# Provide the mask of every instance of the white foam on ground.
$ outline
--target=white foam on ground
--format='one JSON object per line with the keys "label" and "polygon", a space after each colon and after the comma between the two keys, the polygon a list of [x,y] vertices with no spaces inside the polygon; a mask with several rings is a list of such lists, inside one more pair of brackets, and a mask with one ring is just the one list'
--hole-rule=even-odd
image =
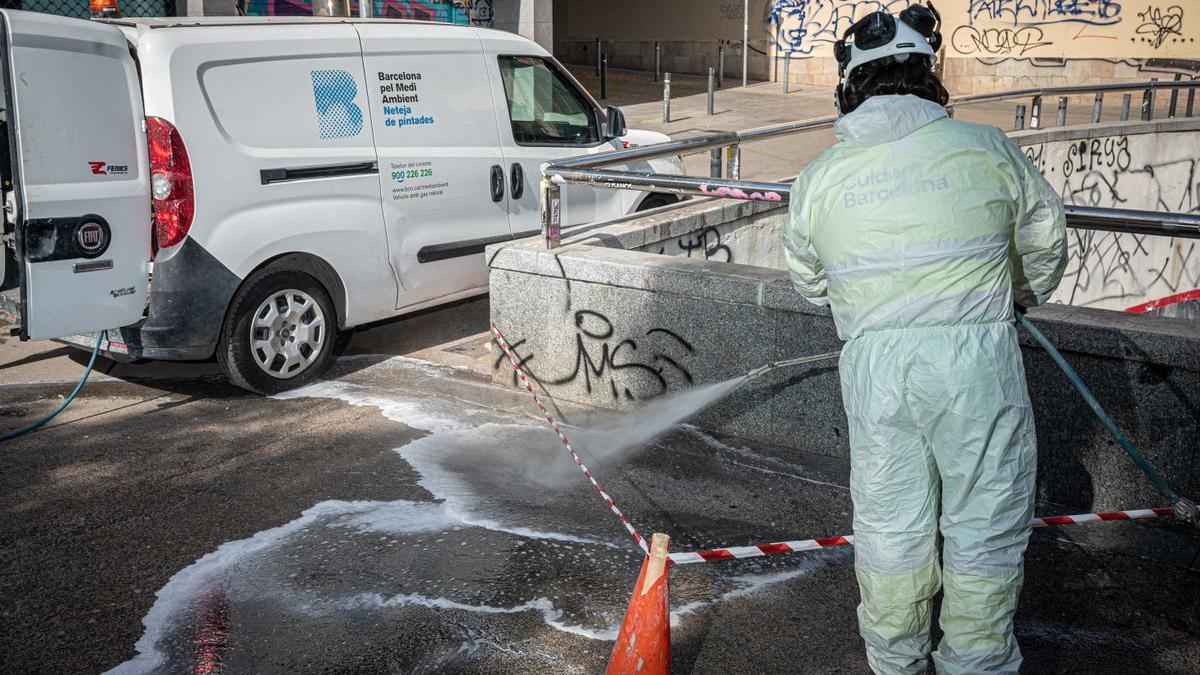
{"label": "white foam on ground", "polygon": [[537,611],[541,613],[545,622],[549,625],[564,632],[595,640],[615,640],[618,632],[618,626],[605,629],[591,629],[578,625],[565,623],[562,619],[563,611],[555,607],[549,598],[540,597],[512,607],[503,607],[466,604],[440,597],[431,597],[418,594],[401,594],[389,596],[374,593],[357,595],[338,604],[345,609],[380,608],[403,606],[419,606],[434,609],[463,611],[484,614],[513,614],[529,611]]}
{"label": "white foam on ground", "polygon": [[812,555],[800,559],[795,566],[784,571],[758,574],[748,574],[733,577],[727,580],[734,587],[727,591],[709,598],[684,604],[671,612],[671,625],[675,626],[690,614],[714,605],[736,599],[755,595],[768,590],[771,586],[809,575],[813,572],[826,567],[833,562],[834,557],[845,558],[845,552],[828,553],[824,555]]}
{"label": "white foam on ground", "polygon": [[[501,522],[478,513],[479,499],[465,482],[441,465],[447,454],[462,450],[465,440],[479,438],[482,432],[537,432],[533,424],[496,424],[498,411],[436,391],[382,392],[377,388],[334,379],[274,396],[279,399],[333,398],[351,405],[376,407],[386,418],[430,433],[395,449],[420,475],[419,483],[440,501],[435,503],[360,501],[324,501],[304,511],[298,519],[238,541],[227,542],[172,577],[157,594],[156,601],[142,622],[146,630],[136,644],[137,656],[108,672],[119,674],[149,672],[164,665],[167,656],[158,648],[191,604],[226,572],[251,556],[268,550],[311,525],[319,524],[380,533],[438,532],[466,525],[523,537],[623,548],[614,544],[560,532],[548,532]],[[601,447],[611,448],[605,455],[620,454],[674,427],[691,413],[736,388],[740,381],[731,380],[663,401],[657,408],[624,416],[608,426],[578,432]],[[543,596],[511,607],[465,604],[445,598],[410,594],[388,596],[367,592],[335,605],[346,607],[371,607],[414,606],[488,614],[514,614],[527,611],[539,611],[545,624],[558,630],[593,640],[615,640],[619,625],[598,630],[564,622],[563,611]],[[786,572],[744,575],[731,578],[732,589],[701,601],[686,604],[671,612],[672,624],[692,613],[721,602],[758,593],[769,586],[800,577],[828,562],[813,558]],[[446,370],[400,356],[364,367],[360,372],[391,368],[416,369],[425,377],[446,378]],[[490,388],[486,383],[460,383]],[[630,431],[631,426],[646,425],[642,430]]]}
{"label": "white foam on ground", "polygon": [[250,556],[274,547],[292,535],[324,518],[359,514],[377,508],[387,502],[367,501],[325,501],[305,510],[299,518],[277,527],[261,531],[246,539],[227,542],[174,575],[156,594],[156,601],[142,621],[145,631],[135,645],[137,653],[134,658],[107,671],[116,674],[149,672],[165,664],[165,655],[158,648],[159,641],[166,636],[174,618],[180,614],[227,570]]}
{"label": "white foam on ground", "polygon": [[[418,483],[438,499],[443,500],[446,513],[462,524],[523,537],[616,547],[613,543],[560,532],[547,532],[500,521],[483,515],[478,508],[478,499],[469,486],[452,472],[442,468],[441,459],[445,454],[479,442],[501,432],[516,430],[532,435],[542,430],[528,425],[512,425],[487,422],[473,424],[463,421],[488,412],[461,408],[447,410],[446,405],[430,399],[420,400],[382,396],[361,386],[337,381],[321,382],[275,396],[284,399],[304,397],[333,398],[355,406],[375,407],[387,418],[416,429],[428,430],[433,433],[394,449],[421,475]],[[568,463],[575,472],[574,463],[559,455],[558,461]],[[487,455],[480,453],[479,462],[489,461]]]}
{"label": "white foam on ground", "polygon": [[375,507],[365,511],[353,513],[331,520],[327,525],[351,528],[362,533],[408,534],[427,532],[443,532],[461,525],[461,521],[446,511],[442,504],[426,502],[394,501],[396,502],[375,502]]}

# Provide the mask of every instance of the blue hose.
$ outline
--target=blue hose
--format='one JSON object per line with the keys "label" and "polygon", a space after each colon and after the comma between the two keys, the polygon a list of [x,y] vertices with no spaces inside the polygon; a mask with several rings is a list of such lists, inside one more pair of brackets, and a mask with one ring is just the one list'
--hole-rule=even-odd
{"label": "blue hose", "polygon": [[107,331],[100,331],[97,335],[96,343],[84,373],[69,396],[54,410],[50,414],[31,424],[0,435],[0,444],[38,429],[50,421],[65,409],[74,399],[85,384],[93,369],[101,343],[105,337]]}
{"label": "blue hose", "polygon": [[1190,520],[1194,517],[1195,505],[1189,500],[1183,499],[1171,489],[1154,468],[1140,453],[1103,408],[1079,375],[1052,343],[1047,339],[1043,333],[1030,322],[1023,312],[1018,311],[1016,315],[1018,323],[1026,329],[1045,350],[1065,374],[1070,382],[1079,392],[1102,423],[1140,469],[1175,509],[1177,514]]}

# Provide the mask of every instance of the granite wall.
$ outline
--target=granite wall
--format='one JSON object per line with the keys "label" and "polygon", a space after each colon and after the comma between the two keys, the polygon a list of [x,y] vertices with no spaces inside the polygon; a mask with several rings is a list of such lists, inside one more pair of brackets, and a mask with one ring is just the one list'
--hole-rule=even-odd
{"label": "granite wall", "polygon": [[[764,267],[598,246],[573,242],[552,253],[535,241],[491,249],[491,314],[538,385],[550,398],[626,410],[668,392],[735,377],[769,361],[840,348],[830,315],[795,295],[785,272]],[[1178,488],[1195,495],[1200,486],[1200,323],[1052,305],[1034,311],[1035,321],[1067,355],[1125,431]],[[1041,349],[1027,345],[1025,352],[1041,447],[1041,497],[1081,508],[1123,508],[1161,502]],[[696,417],[695,424],[718,432],[826,455],[848,458],[846,427],[836,369],[833,365],[778,373],[756,381]],[[512,383],[512,368],[498,359],[494,379]]]}

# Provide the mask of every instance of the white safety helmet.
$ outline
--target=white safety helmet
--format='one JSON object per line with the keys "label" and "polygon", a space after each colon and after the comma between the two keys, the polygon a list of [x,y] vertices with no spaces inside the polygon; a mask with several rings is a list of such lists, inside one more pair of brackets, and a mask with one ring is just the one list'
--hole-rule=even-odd
{"label": "white safety helmet", "polygon": [[889,57],[902,62],[913,54],[926,55],[932,68],[942,40],[939,30],[940,16],[931,3],[927,6],[917,4],[911,5],[900,13],[899,18],[885,12],[874,12],[856,22],[845,31],[842,38],[834,44],[834,54],[839,66],[839,83],[836,90],[835,99],[840,111],[843,107],[843,90],[845,81],[855,69],[866,63]]}

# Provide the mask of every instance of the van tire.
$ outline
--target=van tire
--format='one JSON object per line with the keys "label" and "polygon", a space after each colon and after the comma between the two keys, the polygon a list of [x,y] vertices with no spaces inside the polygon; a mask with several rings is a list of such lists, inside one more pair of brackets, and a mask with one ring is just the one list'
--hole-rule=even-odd
{"label": "van tire", "polygon": [[[228,309],[217,348],[217,360],[224,373],[234,385],[258,394],[269,395],[303,386],[323,374],[332,362],[339,345],[337,326],[339,321],[327,290],[312,276],[296,271],[264,269],[251,275],[235,294]],[[306,297],[313,301],[304,315],[309,321],[320,316],[319,344],[315,358],[306,353],[307,365],[298,366],[297,374],[285,377],[270,374],[265,367],[259,365],[259,360],[269,360],[269,356],[251,348],[251,330],[263,330],[254,326],[255,314],[266,307],[269,300],[281,298],[286,290],[298,291],[287,303]],[[271,336],[286,340],[282,332]],[[298,332],[290,335],[293,346]]]}

